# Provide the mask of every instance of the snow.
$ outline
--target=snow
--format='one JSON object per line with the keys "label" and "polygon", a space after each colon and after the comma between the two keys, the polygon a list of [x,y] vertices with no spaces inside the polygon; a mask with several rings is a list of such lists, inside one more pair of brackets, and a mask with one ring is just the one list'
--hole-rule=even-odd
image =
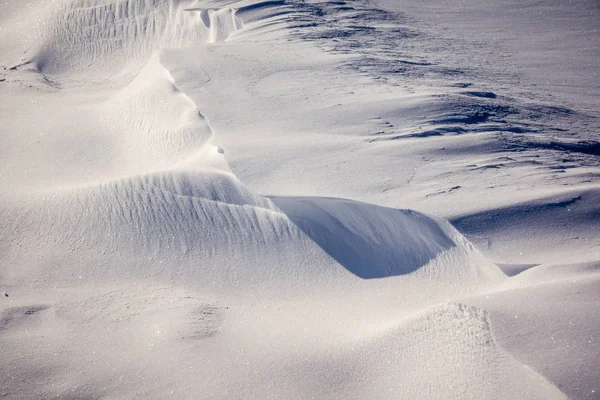
{"label": "snow", "polygon": [[0,394],[7,398],[260,398],[595,399],[600,391],[598,365],[600,170],[598,166],[599,98],[595,20],[599,10],[594,2],[396,1],[118,0],[6,1],[0,6],[0,288],[5,294],[0,301]]}

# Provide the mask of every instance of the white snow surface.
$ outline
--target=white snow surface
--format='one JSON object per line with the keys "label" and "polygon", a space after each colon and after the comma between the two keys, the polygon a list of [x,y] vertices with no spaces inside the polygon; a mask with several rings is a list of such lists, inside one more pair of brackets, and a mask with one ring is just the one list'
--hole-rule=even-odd
{"label": "white snow surface", "polygon": [[599,7],[594,1],[548,1],[276,0],[4,0],[0,4],[0,392],[1,398],[122,399],[597,399],[600,395],[600,142]]}

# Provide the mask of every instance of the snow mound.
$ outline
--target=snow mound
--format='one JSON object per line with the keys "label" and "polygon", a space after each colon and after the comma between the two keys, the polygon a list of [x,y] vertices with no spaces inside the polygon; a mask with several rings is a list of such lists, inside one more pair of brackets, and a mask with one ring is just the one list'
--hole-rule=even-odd
{"label": "snow mound", "polygon": [[47,75],[54,75],[68,72],[72,75],[78,72],[83,73],[92,65],[97,72],[109,74],[124,68],[131,72],[151,56],[151,54],[160,49],[181,47],[193,44],[210,43],[227,40],[230,34],[241,27],[241,22],[235,17],[236,9],[211,2],[201,8],[195,0],[121,0],[108,2],[101,0],[70,0],[61,2],[56,6],[38,16],[40,23],[38,38],[31,48],[31,54],[26,62],[32,62],[39,71]]}
{"label": "snow mound", "polygon": [[[389,388],[388,397],[392,394],[397,398],[458,399],[467,398],[502,399],[507,398],[550,399],[565,399],[564,394],[540,375],[511,357],[497,344],[492,332],[489,316],[485,311],[478,308],[457,303],[452,303],[434,307],[399,323],[383,334],[371,339],[361,352],[377,352],[381,357],[369,357],[368,373],[376,382],[375,387]],[[430,379],[430,371],[436,371],[436,379]],[[412,383],[398,386],[398,381]]]}
{"label": "snow mound", "polygon": [[[113,271],[116,275],[135,276],[185,276],[198,282],[242,283],[287,282],[309,282],[315,277],[352,280],[346,271],[365,279],[415,273],[424,279],[451,283],[484,282],[503,278],[500,270],[486,260],[456,231],[446,222],[412,211],[391,209],[348,200],[320,198],[265,198],[249,191],[231,174],[214,170],[203,170],[195,172],[172,171],[116,180],[100,185],[64,190],[34,200],[34,206],[4,207],[3,232],[11,232],[11,239],[3,237],[17,257],[21,250],[39,247],[35,253],[43,254],[51,247],[57,259],[85,253],[90,265],[80,266],[87,276],[102,277],[107,272],[97,266],[106,263],[108,254],[136,254],[132,268]],[[62,277],[81,273],[58,263],[50,273]],[[26,270],[3,271],[12,274],[27,274]],[[158,260],[171,259],[168,269]]]}

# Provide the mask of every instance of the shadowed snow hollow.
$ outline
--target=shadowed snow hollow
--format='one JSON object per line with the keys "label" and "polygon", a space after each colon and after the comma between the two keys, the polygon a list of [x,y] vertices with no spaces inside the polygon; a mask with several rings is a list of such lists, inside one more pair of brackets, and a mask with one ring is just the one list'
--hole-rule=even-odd
{"label": "shadowed snow hollow", "polygon": [[[426,266],[438,256],[447,262],[447,267],[438,264],[438,270],[425,270],[433,276],[449,278],[454,275],[458,277],[481,273],[477,268],[471,270],[469,256],[475,256],[476,251],[448,222],[433,218],[411,210],[397,210],[349,200],[328,198],[280,198],[272,198],[276,205],[311,239],[327,252],[333,258],[355,275],[365,279],[385,277],[412,273]],[[486,264],[482,257],[481,266]]]}

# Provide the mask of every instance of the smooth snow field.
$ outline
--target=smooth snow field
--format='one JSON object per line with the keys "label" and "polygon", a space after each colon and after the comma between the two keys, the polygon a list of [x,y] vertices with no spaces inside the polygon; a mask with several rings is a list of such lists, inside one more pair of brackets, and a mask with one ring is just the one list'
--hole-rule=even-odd
{"label": "smooth snow field", "polygon": [[18,399],[600,399],[600,4],[594,0],[345,0],[0,0],[0,398]]}

